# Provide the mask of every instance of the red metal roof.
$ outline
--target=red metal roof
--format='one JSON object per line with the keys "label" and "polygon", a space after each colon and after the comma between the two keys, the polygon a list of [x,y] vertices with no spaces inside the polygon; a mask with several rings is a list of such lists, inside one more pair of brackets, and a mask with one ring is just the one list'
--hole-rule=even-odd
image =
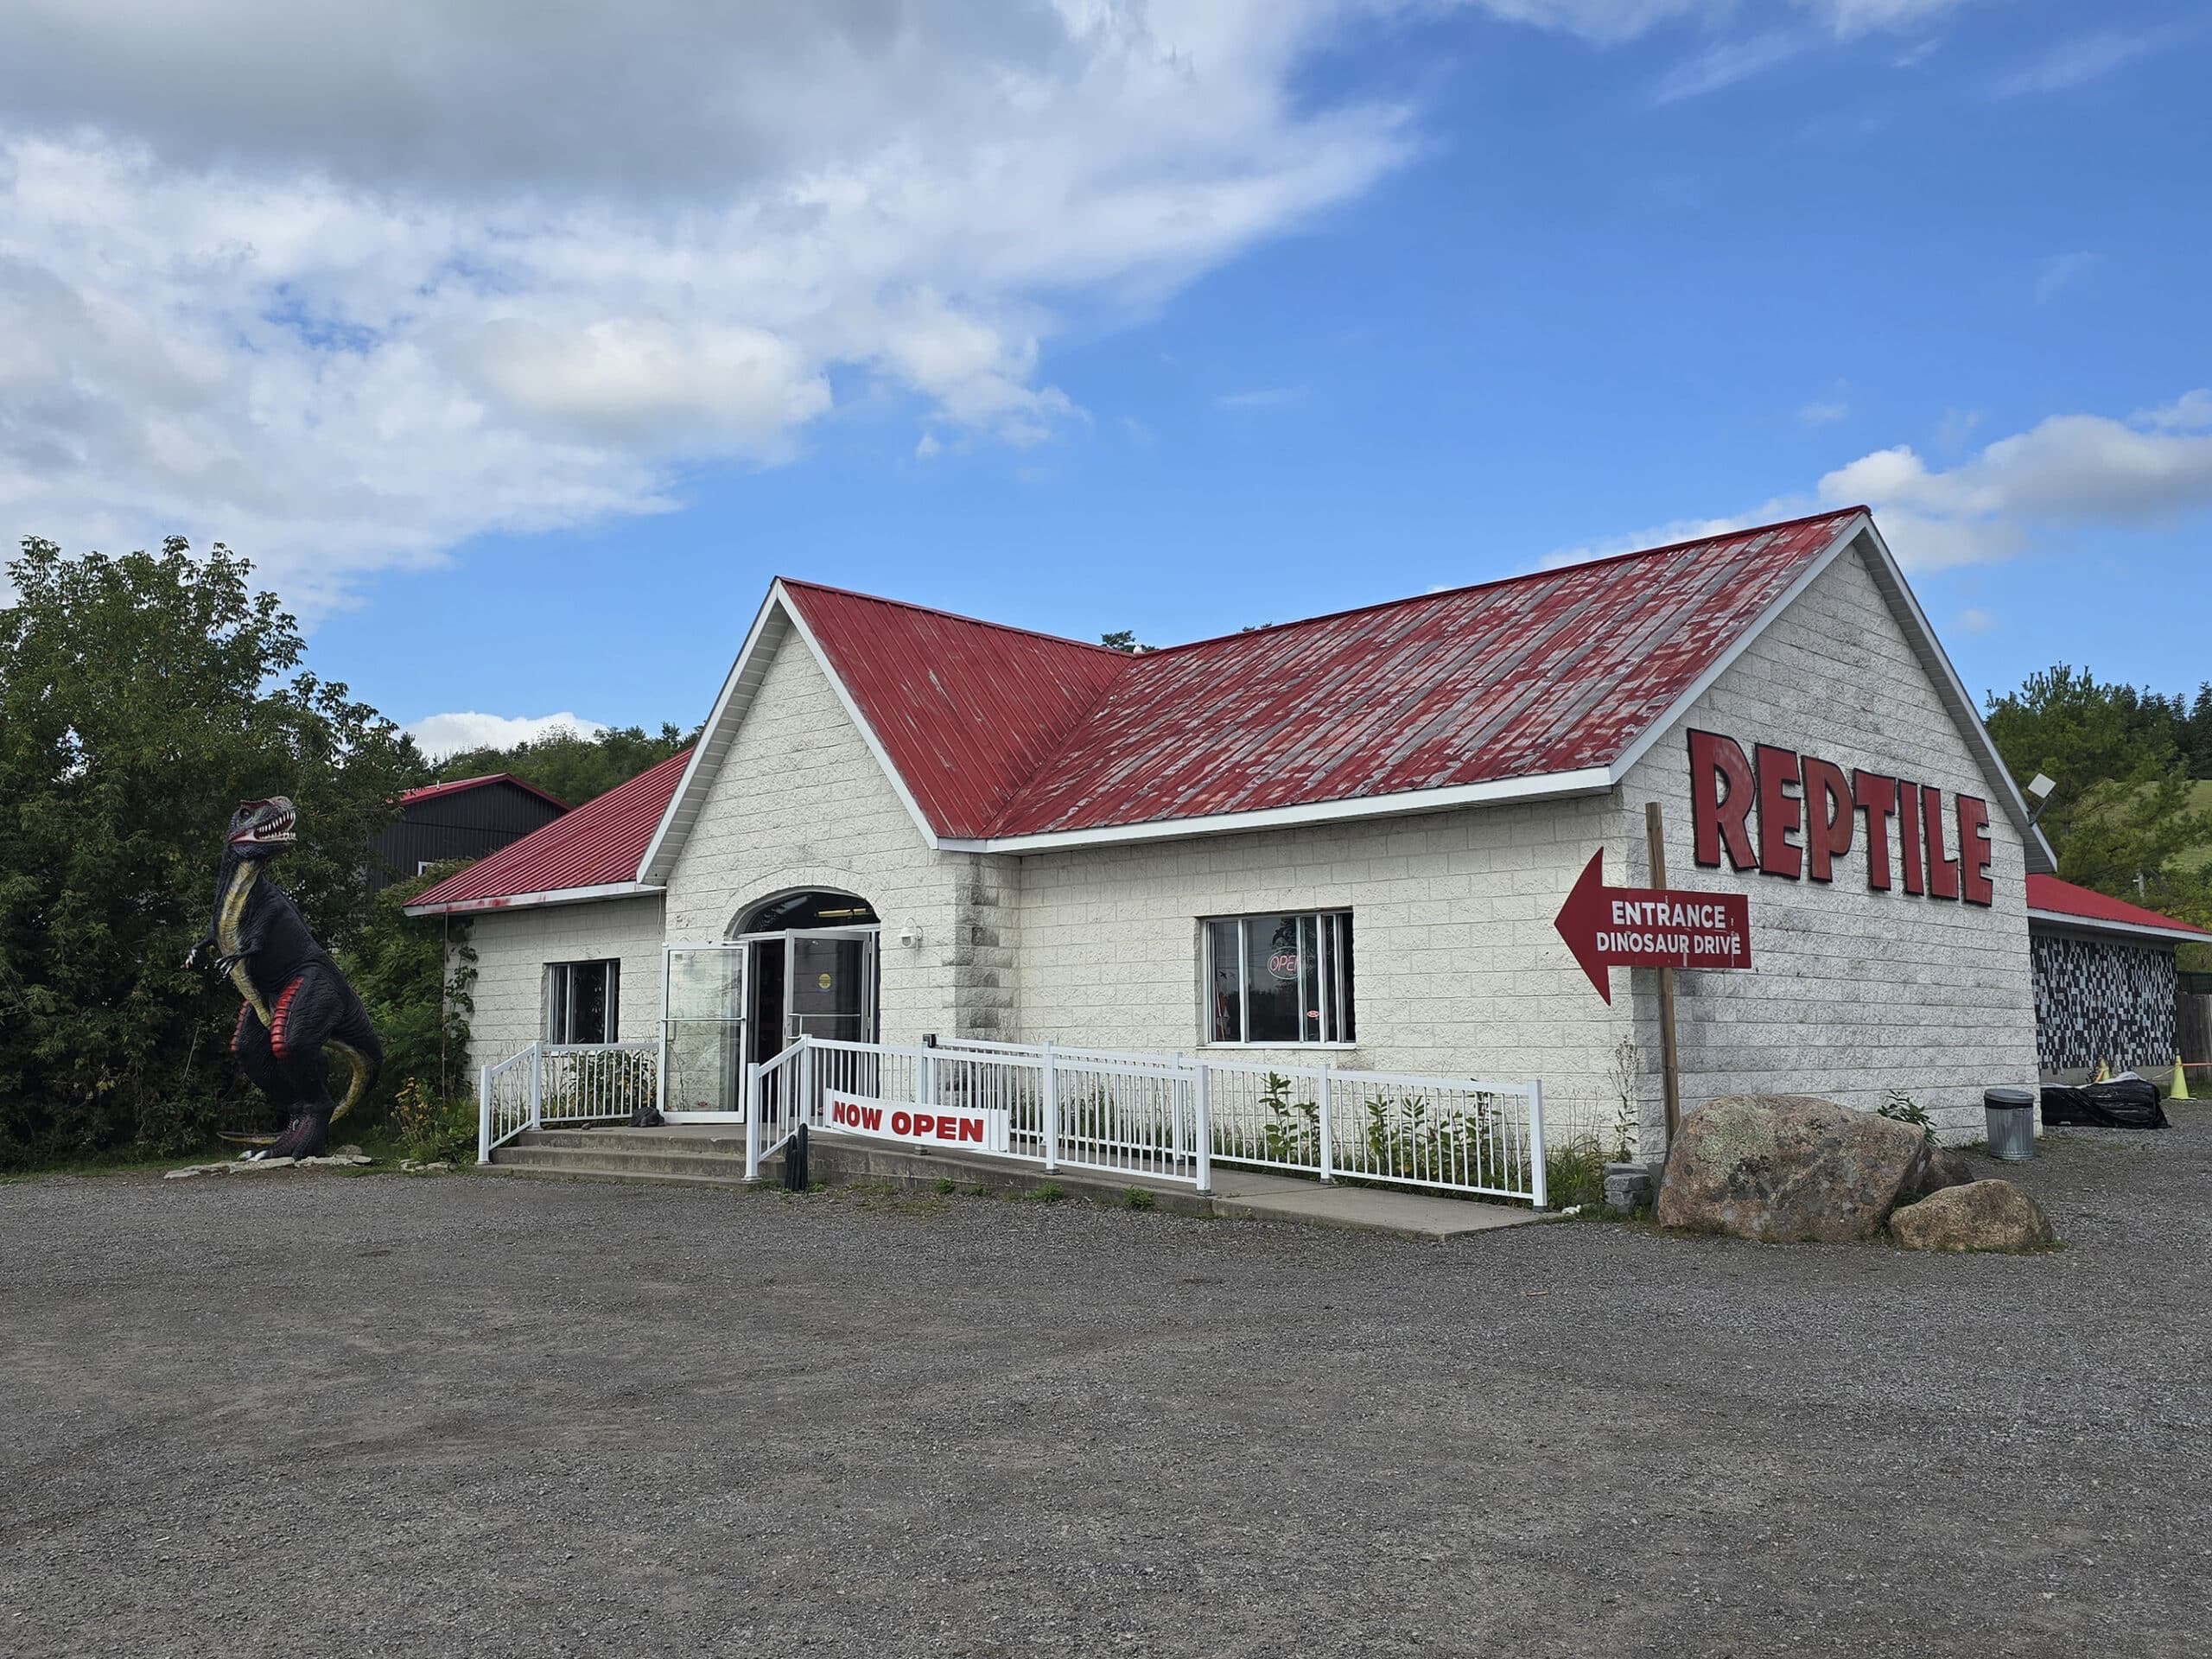
{"label": "red metal roof", "polygon": [[1683,695],[1864,510],[1853,509],[1133,656],[793,582],[784,584],[931,824],[947,838],[1004,837],[1198,817],[1463,785],[1609,765]]}
{"label": "red metal roof", "polygon": [[2044,874],[2030,874],[2026,879],[2029,909],[2080,919],[2084,925],[2114,924],[2131,928],[2151,928],[2212,939],[2212,933],[2178,919]]}
{"label": "red metal roof", "polygon": [[688,749],[434,885],[407,905],[411,914],[499,907],[504,902],[522,895],[618,885],[635,880],[643,855],[672,796],[690,754]]}
{"label": "red metal roof", "polygon": [[533,796],[564,811],[570,810],[568,803],[509,773],[502,772],[442,782],[404,791],[400,797],[402,806],[411,805],[432,799],[487,785],[505,784]]}
{"label": "red metal roof", "polygon": [[943,836],[967,838],[984,836],[1013,790],[1038,770],[1137,658],[1109,649],[785,578],[782,585],[892,760],[923,813]]}

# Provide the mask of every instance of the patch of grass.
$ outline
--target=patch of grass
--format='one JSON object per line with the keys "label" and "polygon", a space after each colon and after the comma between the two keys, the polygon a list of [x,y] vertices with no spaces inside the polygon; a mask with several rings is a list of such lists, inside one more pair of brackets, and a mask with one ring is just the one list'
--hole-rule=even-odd
{"label": "patch of grass", "polygon": [[1133,1211],[1149,1211],[1155,1206],[1155,1195],[1148,1190],[1135,1186],[1124,1189],[1122,1199],[1123,1206]]}
{"label": "patch of grass", "polygon": [[1553,1210],[1562,1210],[1576,1205],[1595,1206],[1602,1204],[1606,1154],[1602,1145],[1594,1138],[1585,1136],[1546,1148],[1547,1205]]}
{"label": "patch of grass", "polygon": [[1062,1202],[1067,1197],[1065,1190],[1058,1183],[1046,1182],[1032,1190],[1030,1197],[1036,1202],[1050,1205]]}
{"label": "patch of grass", "polygon": [[939,1179],[936,1184],[936,1190],[939,1194],[949,1195],[957,1191],[957,1183],[950,1177]]}

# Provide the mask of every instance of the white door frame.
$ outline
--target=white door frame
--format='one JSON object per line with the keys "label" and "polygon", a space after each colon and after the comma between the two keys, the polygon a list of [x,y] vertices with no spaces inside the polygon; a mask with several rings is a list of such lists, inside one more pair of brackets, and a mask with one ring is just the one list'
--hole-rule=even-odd
{"label": "white door frame", "polygon": [[[724,940],[664,944],[657,1103],[664,1117],[673,1123],[744,1122],[741,1090],[753,1033],[750,1001],[755,950],[777,945],[784,951],[785,988],[780,1049],[796,1039],[790,1007],[796,942],[804,938],[855,941],[862,947],[862,993],[860,1041],[875,1040],[880,995],[880,924],[829,928],[806,928],[751,933]],[[731,1085],[738,1109],[716,1111],[671,1109],[667,1097],[669,1039],[673,1021],[669,1014],[674,953],[708,950],[734,950],[741,952],[734,989],[735,1015],[726,1023],[734,1034],[738,1077]]]}

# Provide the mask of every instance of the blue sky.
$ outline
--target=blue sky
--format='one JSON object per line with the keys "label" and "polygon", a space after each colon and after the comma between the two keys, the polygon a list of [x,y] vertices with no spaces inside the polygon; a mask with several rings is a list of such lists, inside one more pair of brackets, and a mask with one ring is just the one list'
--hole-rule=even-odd
{"label": "blue sky", "polygon": [[[2212,334],[2205,297],[2212,201],[2212,16],[2196,5],[2011,0],[1507,0],[1472,4],[998,8],[913,8],[897,41],[775,41],[792,84],[856,89],[836,122],[802,107],[753,131],[674,130],[622,156],[461,131],[410,148],[391,136],[439,92],[372,73],[309,107],[209,129],[128,114],[131,67],[48,18],[45,100],[10,130],[17,217],[0,216],[0,309],[76,299],[67,370],[0,362],[0,498],[21,525],[81,546],[220,534],[260,561],[314,620],[315,664],[404,722],[448,714],[686,725],[702,717],[772,574],[795,574],[1084,638],[1122,626],[1163,644],[1831,505],[1871,499],[1965,678],[1977,693],[2059,659],[2173,690],[2212,676],[2201,618],[2212,613]],[[130,308],[181,355],[151,396],[168,421],[120,414]],[[704,141],[731,146],[732,177],[691,172]],[[8,440],[57,414],[73,448]],[[457,78],[486,40],[451,38]]]}

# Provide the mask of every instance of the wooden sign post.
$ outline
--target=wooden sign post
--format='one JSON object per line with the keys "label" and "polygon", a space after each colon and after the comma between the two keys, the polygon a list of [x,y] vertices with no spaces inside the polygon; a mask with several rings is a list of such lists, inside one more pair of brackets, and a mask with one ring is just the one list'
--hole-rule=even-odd
{"label": "wooden sign post", "polygon": [[[1672,967],[1661,966],[1657,971],[1662,1043],[1665,1130],[1669,1151],[1678,1134],[1680,1122],[1680,1084]],[[1656,800],[1647,803],[1646,819],[1649,881],[1654,889],[1665,891],[1667,881],[1661,804]]]}

